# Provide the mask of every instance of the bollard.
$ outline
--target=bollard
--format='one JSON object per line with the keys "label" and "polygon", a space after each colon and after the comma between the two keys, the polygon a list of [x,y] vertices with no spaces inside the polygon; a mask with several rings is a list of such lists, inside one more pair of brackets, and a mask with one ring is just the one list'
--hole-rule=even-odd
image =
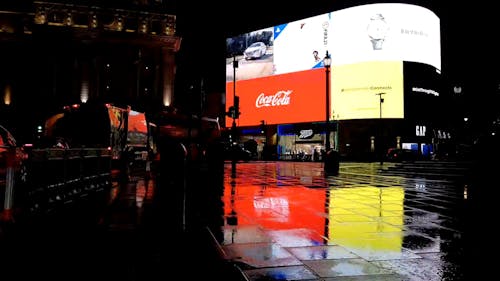
{"label": "bollard", "polygon": [[340,161],[340,156],[338,152],[339,151],[331,150],[327,152],[326,153],[324,161],[324,170],[325,176],[332,175],[338,175],[339,171]]}
{"label": "bollard", "polygon": [[188,151],[182,142],[174,139],[164,138],[159,143],[160,160],[159,175],[159,183],[160,187],[156,196],[160,201],[160,205],[164,207],[168,216],[169,226],[173,232],[178,231],[183,233],[186,229],[186,195],[187,191],[186,182],[187,173],[186,168]]}

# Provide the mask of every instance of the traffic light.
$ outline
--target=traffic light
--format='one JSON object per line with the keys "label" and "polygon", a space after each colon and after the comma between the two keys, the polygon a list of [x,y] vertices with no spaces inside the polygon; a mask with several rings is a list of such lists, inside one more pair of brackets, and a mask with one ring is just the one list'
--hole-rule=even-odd
{"label": "traffic light", "polygon": [[230,117],[231,118],[235,118],[235,108],[234,106],[230,106],[228,109],[228,112],[227,110],[226,115]]}
{"label": "traffic light", "polygon": [[234,99],[234,118],[237,119],[238,119],[240,114],[239,109],[239,96],[235,96]]}
{"label": "traffic light", "polygon": [[261,121],[260,127],[259,125],[260,131],[261,134],[265,134],[266,130],[265,120],[261,120],[260,123]]}
{"label": "traffic light", "polygon": [[226,112],[226,115],[230,117],[230,118],[237,119],[240,117],[238,116],[242,113],[239,110],[239,96],[235,96],[234,100],[234,104],[228,108],[228,112]]}

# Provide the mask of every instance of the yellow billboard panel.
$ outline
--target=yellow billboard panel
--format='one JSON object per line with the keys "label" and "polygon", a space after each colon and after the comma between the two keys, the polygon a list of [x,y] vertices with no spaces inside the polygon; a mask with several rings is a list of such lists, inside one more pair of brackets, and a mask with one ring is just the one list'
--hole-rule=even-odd
{"label": "yellow billboard panel", "polygon": [[[399,61],[391,61],[387,62],[379,61],[365,62],[347,65],[340,65],[332,67],[331,78],[332,83],[331,94],[332,118],[337,120],[356,119],[387,118],[404,118],[404,98],[403,75],[403,63]],[[380,103],[380,93],[384,102]]]}

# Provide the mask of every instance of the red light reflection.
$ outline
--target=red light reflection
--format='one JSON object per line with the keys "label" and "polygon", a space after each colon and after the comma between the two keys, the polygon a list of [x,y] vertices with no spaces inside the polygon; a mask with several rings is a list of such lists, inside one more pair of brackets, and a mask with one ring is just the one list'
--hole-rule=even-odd
{"label": "red light reflection", "polygon": [[[323,188],[316,189],[307,187],[301,184],[303,175],[290,176],[291,170],[280,170],[278,164],[267,165],[247,163],[238,166],[238,178],[234,184],[228,178],[225,183],[223,199],[224,203],[224,213],[226,217],[237,217],[236,221],[238,226],[253,225],[259,224],[267,230],[278,230],[307,229],[312,230],[309,239],[316,242],[319,237],[325,237],[325,230],[327,226],[327,216],[325,212],[325,206],[327,198],[327,190]],[[276,183],[276,175],[282,175],[283,179],[281,183]],[[226,167],[226,174],[231,175],[230,167]],[[268,186],[265,182],[273,180]],[[315,173],[307,172],[312,177]]]}

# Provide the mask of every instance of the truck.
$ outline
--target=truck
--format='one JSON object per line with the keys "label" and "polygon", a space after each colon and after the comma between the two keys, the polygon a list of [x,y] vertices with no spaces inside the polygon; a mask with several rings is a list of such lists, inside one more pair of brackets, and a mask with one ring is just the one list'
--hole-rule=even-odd
{"label": "truck", "polygon": [[7,140],[15,139],[11,134],[4,133],[2,139],[2,162],[7,163],[1,171],[11,171],[0,176],[1,190],[3,203],[0,207],[0,218],[4,221],[12,220],[16,217],[25,218],[57,211],[64,207],[86,200],[109,200],[108,195],[114,181],[123,177],[129,177],[131,173],[149,172],[150,160],[156,150],[149,128],[145,113],[133,110],[130,106],[118,106],[111,104],[95,104],[77,104],[66,106],[59,112],[46,119],[43,128],[40,128],[34,142],[22,145],[14,144],[6,145]]}

